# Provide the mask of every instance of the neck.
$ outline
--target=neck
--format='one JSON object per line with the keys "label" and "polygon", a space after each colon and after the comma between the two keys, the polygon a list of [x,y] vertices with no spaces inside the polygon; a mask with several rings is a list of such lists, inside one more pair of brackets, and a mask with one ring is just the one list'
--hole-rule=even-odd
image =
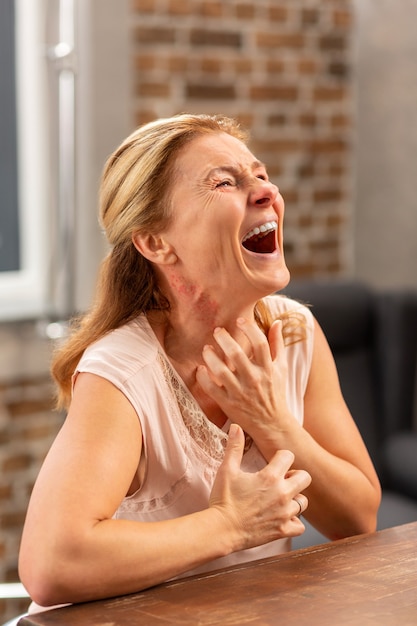
{"label": "neck", "polygon": [[182,276],[175,274],[173,268],[169,268],[171,272],[170,276],[160,275],[160,284],[170,303],[170,312],[151,312],[148,316],[149,321],[158,339],[168,356],[173,360],[193,362],[197,364],[202,362],[201,354],[204,345],[214,343],[213,332],[216,327],[224,327],[233,337],[236,333],[236,321],[238,317],[244,317],[252,321],[254,314],[254,302],[250,303],[244,298],[238,299],[223,291],[219,285],[207,285],[203,288],[197,281],[189,280]]}
{"label": "neck", "polygon": [[216,327],[223,327],[234,337],[237,331],[236,322],[239,316],[253,321],[254,313],[254,305],[244,309],[234,310],[222,315],[213,312],[209,315],[201,316],[201,311],[189,308],[176,307],[169,312],[150,312],[147,318],[161,345],[169,358],[177,363],[192,363],[196,365],[202,363],[202,351],[204,346],[208,344],[214,345],[213,332]]}
{"label": "neck", "polygon": [[[206,395],[198,384],[196,378],[196,372],[197,366],[203,363],[202,352],[205,345],[216,345],[213,335],[215,327],[223,327],[234,337],[238,340],[241,346],[245,349],[246,338],[242,336],[241,331],[237,332],[236,321],[239,316],[251,320],[254,316],[254,304],[239,308],[232,308],[230,303],[222,307],[216,305],[207,306],[207,298],[185,305],[178,301],[169,312],[149,312],[148,320],[158,340],[170,361],[205,414],[212,422],[222,427],[227,418],[210,397]],[[248,344],[246,348],[249,352],[250,348]],[[201,306],[203,300],[206,306]]]}

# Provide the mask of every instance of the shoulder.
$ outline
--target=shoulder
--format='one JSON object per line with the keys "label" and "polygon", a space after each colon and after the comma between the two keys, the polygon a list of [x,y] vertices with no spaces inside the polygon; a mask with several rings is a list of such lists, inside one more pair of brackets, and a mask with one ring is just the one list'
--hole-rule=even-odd
{"label": "shoulder", "polygon": [[[278,294],[266,297],[263,301],[267,307],[272,319],[282,318],[283,322],[283,335],[285,344],[287,348],[287,355],[288,361],[298,371],[303,371],[307,377],[312,363],[314,349],[316,324],[312,313],[308,307],[303,304],[284,295]],[[305,378],[305,385],[308,379]]]}
{"label": "shoulder", "polygon": [[274,294],[264,298],[263,301],[273,318],[277,318],[284,315],[298,318],[303,321],[306,326],[312,329],[314,328],[314,319],[311,310],[303,304],[291,298],[281,294]]}
{"label": "shoulder", "polygon": [[76,372],[91,372],[112,379],[114,375],[119,379],[128,379],[140,370],[155,361],[158,351],[158,346],[156,338],[147,321],[145,316],[141,316],[131,322],[110,332],[89,346],[85,351],[77,367]]}

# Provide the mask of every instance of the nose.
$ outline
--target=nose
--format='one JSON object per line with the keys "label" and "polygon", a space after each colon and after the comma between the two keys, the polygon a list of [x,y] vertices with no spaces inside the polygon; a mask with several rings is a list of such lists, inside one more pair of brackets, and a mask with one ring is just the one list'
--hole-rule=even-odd
{"label": "nose", "polygon": [[253,184],[251,188],[250,197],[250,203],[259,206],[263,206],[272,204],[276,198],[279,192],[279,190],[276,185],[269,181],[258,178],[255,178]]}

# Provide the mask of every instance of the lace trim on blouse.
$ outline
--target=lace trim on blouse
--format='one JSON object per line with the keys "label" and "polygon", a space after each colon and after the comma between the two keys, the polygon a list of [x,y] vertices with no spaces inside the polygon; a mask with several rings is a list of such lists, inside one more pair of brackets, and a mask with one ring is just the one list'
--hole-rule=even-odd
{"label": "lace trim on blouse", "polygon": [[198,404],[172,366],[166,356],[159,349],[158,354],[158,359],[161,366],[164,377],[176,400],[185,425],[191,437],[202,450],[212,459],[218,462],[222,461],[224,457],[224,452],[228,438],[227,433],[219,428],[209,420],[201,409]]}

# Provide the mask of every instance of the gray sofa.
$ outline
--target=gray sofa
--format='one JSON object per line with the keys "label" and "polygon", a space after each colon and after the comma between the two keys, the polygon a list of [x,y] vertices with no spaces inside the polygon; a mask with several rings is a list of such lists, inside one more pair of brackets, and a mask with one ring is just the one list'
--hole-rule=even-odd
{"label": "gray sofa", "polygon": [[[417,292],[403,290],[377,291],[360,282],[338,281],[292,281],[283,293],[309,305],[324,330],[335,358],[344,397],[361,432],[377,470],[383,489],[382,503],[378,515],[378,530],[417,520],[417,431],[415,427],[417,352]],[[295,549],[327,540],[307,524],[306,534],[292,542]]]}

